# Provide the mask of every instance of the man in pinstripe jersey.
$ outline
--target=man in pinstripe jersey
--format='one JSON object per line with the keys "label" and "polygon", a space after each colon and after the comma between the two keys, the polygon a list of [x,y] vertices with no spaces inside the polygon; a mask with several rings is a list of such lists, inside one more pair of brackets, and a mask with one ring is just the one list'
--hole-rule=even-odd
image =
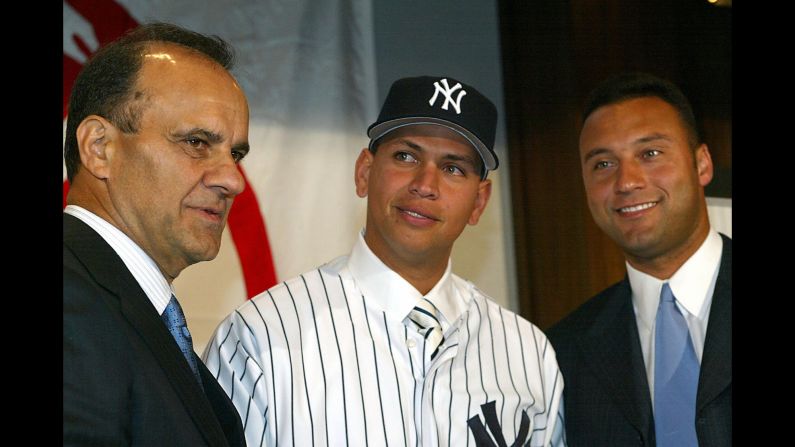
{"label": "man in pinstripe jersey", "polygon": [[490,198],[491,182],[486,176],[498,163],[493,147],[497,116],[495,106],[474,88],[448,77],[422,77],[398,79],[392,86],[376,122],[369,127],[370,147],[363,149],[355,165],[355,193],[368,199],[366,225],[351,253],[276,286],[238,308],[220,324],[202,357],[240,412],[249,445],[397,445],[402,446],[563,445],[563,426],[558,416],[563,384],[553,350],[542,332],[526,320],[492,302],[479,288],[451,272],[450,254],[454,243],[467,224],[476,225]]}

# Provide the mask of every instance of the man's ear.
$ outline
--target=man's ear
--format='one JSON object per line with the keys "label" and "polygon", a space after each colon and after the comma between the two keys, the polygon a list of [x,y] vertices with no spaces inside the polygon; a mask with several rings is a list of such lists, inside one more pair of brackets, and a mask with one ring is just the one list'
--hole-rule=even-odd
{"label": "man's ear", "polygon": [[109,162],[113,151],[112,146],[117,143],[118,130],[114,125],[104,118],[97,115],[89,115],[79,125],[76,132],[78,146],[82,167],[99,179],[104,179],[108,178],[110,169]]}
{"label": "man's ear", "polygon": [[695,152],[696,167],[700,185],[703,187],[709,184],[713,177],[713,165],[710,153],[706,144],[702,144]]}
{"label": "man's ear", "polygon": [[481,181],[478,187],[478,192],[475,201],[475,206],[468,221],[468,225],[476,225],[484,211],[491,195],[492,187],[491,179],[486,179]]}
{"label": "man's ear", "polygon": [[374,155],[368,148],[363,148],[355,164],[355,178],[356,192],[359,197],[362,198],[366,197],[368,193],[369,177]]}

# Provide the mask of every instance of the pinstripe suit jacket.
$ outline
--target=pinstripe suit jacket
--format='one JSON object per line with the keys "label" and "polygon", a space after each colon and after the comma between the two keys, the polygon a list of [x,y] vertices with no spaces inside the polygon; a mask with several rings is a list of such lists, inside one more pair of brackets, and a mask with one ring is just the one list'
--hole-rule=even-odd
{"label": "pinstripe suit jacket", "polygon": [[[629,280],[625,278],[588,301],[549,330],[547,334],[555,350],[564,379],[564,404],[567,439],[570,446],[655,446],[654,423],[650,395],[632,302]],[[703,354],[697,395],[696,430],[700,447],[731,446],[732,434],[732,277],[732,240],[722,235],[723,240],[723,252],[713,297]]]}
{"label": "pinstripe suit jacket", "polygon": [[240,418],[231,402],[201,361],[198,362],[203,383],[202,391],[177,345],[146,295],[113,249],[90,227],[75,217],[64,214],[63,220],[63,445],[125,445],[212,446],[245,445]]}

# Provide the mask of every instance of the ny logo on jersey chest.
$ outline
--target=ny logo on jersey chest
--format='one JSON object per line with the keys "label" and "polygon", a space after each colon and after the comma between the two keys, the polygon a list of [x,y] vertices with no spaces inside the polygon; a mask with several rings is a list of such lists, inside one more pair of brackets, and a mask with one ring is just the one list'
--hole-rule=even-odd
{"label": "ny logo on jersey chest", "polygon": [[[467,421],[470,430],[476,442],[476,447],[507,447],[508,445],[505,440],[496,410],[496,401],[491,401],[481,405],[481,410],[486,422],[486,427],[477,414]],[[518,434],[511,447],[519,447],[524,445],[527,441],[530,424],[528,415],[523,409]],[[490,437],[488,431],[492,432]]]}
{"label": "ny logo on jersey chest", "polygon": [[[463,88],[460,83],[456,83],[451,89],[446,78],[434,82],[435,90],[433,95],[429,101],[429,105],[433,106],[437,99],[440,93],[444,96],[444,101],[441,107],[444,110],[448,110],[448,104],[453,106],[457,114],[461,114],[461,99],[468,93]],[[457,91],[459,92],[454,101],[453,94]]]}

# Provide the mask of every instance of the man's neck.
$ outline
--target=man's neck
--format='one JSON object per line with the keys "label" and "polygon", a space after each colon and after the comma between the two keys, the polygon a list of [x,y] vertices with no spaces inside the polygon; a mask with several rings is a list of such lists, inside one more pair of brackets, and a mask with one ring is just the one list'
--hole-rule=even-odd
{"label": "man's neck", "polygon": [[437,284],[444,274],[446,269],[446,263],[440,266],[427,267],[421,266],[417,268],[412,268],[415,266],[411,266],[404,268],[396,268],[384,262],[384,263],[408,282],[424,296]]}
{"label": "man's neck", "polygon": [[399,275],[408,282],[423,295],[427,294],[438,282],[444,274],[447,268],[450,254],[431,255],[425,254],[396,253],[369,241],[365,234],[365,242],[374,255],[389,268]]}
{"label": "man's neck", "polygon": [[627,261],[635,269],[661,280],[666,280],[673,276],[686,261],[696,253],[706,239],[709,234],[710,228],[708,221],[705,225],[701,226],[686,243],[682,244],[673,250],[670,250],[660,255],[649,258],[645,258],[640,256],[634,256],[629,253],[625,253]]}
{"label": "man's neck", "polygon": [[156,259],[150,253],[127,229],[119,225],[120,218],[116,214],[109,211],[112,207],[105,206],[106,202],[101,199],[97,195],[78,187],[72,187],[67,196],[67,205],[73,205],[78,206],[92,213],[110,224],[126,235],[154,261],[158,269],[170,285],[184,267],[175,269],[176,274],[172,274]]}

